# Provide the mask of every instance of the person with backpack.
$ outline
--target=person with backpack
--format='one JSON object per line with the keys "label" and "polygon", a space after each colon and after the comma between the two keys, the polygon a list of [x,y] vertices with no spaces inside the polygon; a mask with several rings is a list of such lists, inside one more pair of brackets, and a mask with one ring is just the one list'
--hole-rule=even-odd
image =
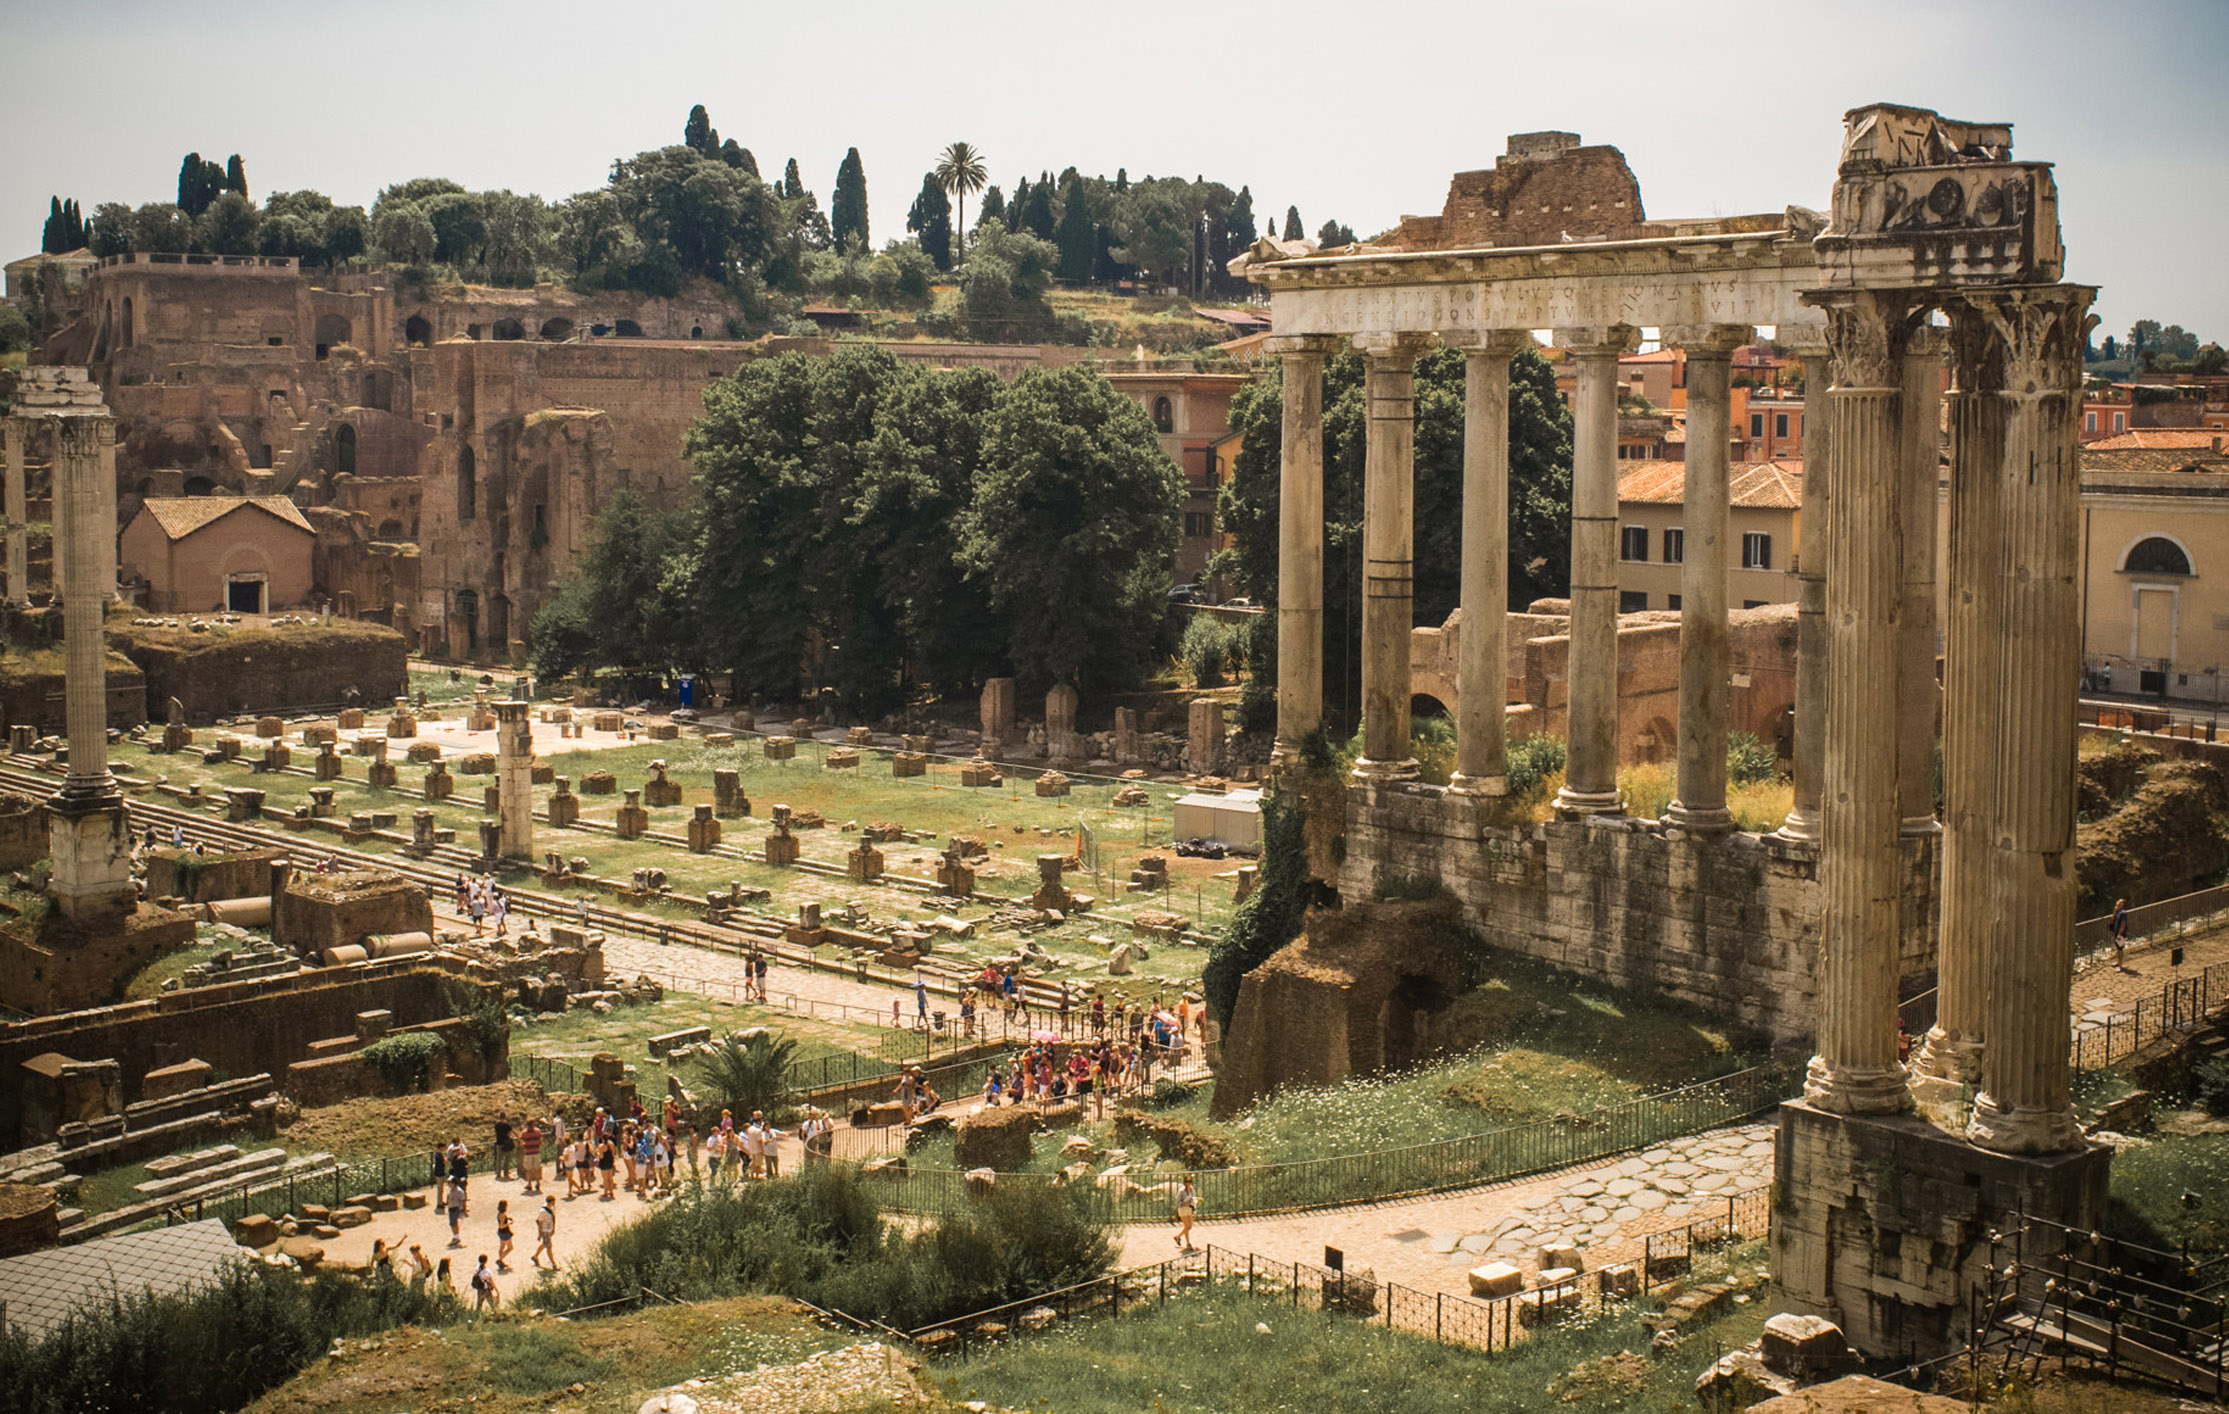
{"label": "person with backpack", "polygon": [[474,1309],[476,1313],[481,1310],[500,1310],[500,1294],[496,1286],[494,1274],[488,1268],[489,1255],[482,1253],[479,1258],[479,1263],[469,1282],[474,1294]]}

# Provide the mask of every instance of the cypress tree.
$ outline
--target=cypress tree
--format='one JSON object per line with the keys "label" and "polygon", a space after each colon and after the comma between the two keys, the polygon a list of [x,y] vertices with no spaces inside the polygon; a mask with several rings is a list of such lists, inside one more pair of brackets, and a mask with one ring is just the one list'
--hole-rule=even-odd
{"label": "cypress tree", "polygon": [[239,154],[235,153],[229,157],[225,172],[224,183],[225,189],[235,192],[245,198],[250,195],[244,169],[244,164]]}
{"label": "cypress tree", "polygon": [[921,246],[941,270],[949,270],[951,265],[952,212],[950,200],[932,172],[925,174],[922,188],[908,214],[906,230],[917,235]]}
{"label": "cypress tree", "polygon": [[1097,252],[1095,230],[1086,189],[1080,178],[1071,175],[1064,185],[1062,211],[1056,233],[1056,241],[1060,252],[1058,270],[1061,279],[1077,283],[1087,282],[1092,278]]}
{"label": "cypress tree", "polygon": [[1025,229],[1043,239],[1050,241],[1055,238],[1056,224],[1053,206],[1054,189],[1049,173],[1041,172],[1039,180],[1030,186],[1026,203],[1018,197],[1013,209],[1014,213],[1010,226],[1015,229]]}
{"label": "cypress tree", "polygon": [[797,162],[794,157],[787,161],[783,184],[782,193],[783,199],[794,200],[803,197],[806,193],[802,183]]}
{"label": "cypress tree", "polygon": [[839,251],[855,241],[862,250],[870,245],[867,194],[862,162],[857,148],[851,147],[839,167],[830,208],[830,218],[833,237]]}
{"label": "cypress tree", "polygon": [[89,243],[87,227],[78,203],[73,199],[64,203],[64,213],[67,236],[65,250],[75,250],[86,247]]}
{"label": "cypress tree", "polygon": [[1286,214],[1283,238],[1287,240],[1299,240],[1305,237],[1304,227],[1296,206],[1289,206]]}
{"label": "cypress tree", "polygon": [[1006,203],[1001,189],[994,185],[987,188],[981,200],[978,218],[979,225],[985,220],[996,218],[1003,223],[1006,217]]}
{"label": "cypress tree", "polygon": [[706,156],[716,155],[719,149],[719,143],[710,123],[706,107],[702,103],[692,106],[685,125],[683,145]]}
{"label": "cypress tree", "polygon": [[62,239],[64,221],[61,202],[59,196],[51,196],[50,201],[50,210],[42,231],[41,252],[48,254],[60,253],[66,248],[57,243]]}
{"label": "cypress tree", "polygon": [[753,178],[758,176],[755,159],[733,139],[729,138],[724,141],[719,150],[719,157],[730,168],[747,171]]}

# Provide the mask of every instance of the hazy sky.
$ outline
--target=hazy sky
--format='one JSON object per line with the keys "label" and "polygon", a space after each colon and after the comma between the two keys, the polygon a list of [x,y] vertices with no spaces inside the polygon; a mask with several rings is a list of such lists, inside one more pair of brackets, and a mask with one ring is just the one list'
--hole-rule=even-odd
{"label": "hazy sky", "polygon": [[1332,216],[1369,235],[1405,212],[1438,211],[1450,172],[1491,165],[1507,133],[1560,127],[1624,149],[1652,217],[1825,207],[1845,108],[1884,99],[2015,125],[2015,155],[2056,162],[2071,279],[2101,284],[2102,333],[2147,316],[2229,341],[2229,89],[2218,72],[2229,38],[2225,0],[1797,3],[1345,0],[1160,3],[733,3],[246,0],[117,0],[76,8],[0,0],[0,252],[34,252],[50,193],[96,202],[172,200],[181,154],[243,155],[254,197],[303,186],[367,207],[380,185],[425,174],[556,198],[601,184],[613,158],[679,140],[689,105],[699,102],[774,175],[792,155],[825,207],[846,147],[861,148],[876,243],[903,234],[904,215],[939,147],[962,138],[981,148],[1000,187],[1041,170],[1199,176],[1251,187],[1258,214],[1297,204],[1310,230]]}

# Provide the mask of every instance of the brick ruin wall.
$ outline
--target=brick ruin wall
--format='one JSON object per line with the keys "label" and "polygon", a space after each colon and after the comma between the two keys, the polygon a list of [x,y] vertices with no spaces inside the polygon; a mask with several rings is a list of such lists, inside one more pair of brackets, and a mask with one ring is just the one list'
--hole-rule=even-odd
{"label": "brick ruin wall", "polygon": [[[1338,886],[1346,898],[1371,898],[1381,881],[1428,878],[1444,884],[1488,943],[1620,986],[1656,990],[1759,1028],[1778,1042],[1808,1044],[1815,1033],[1820,901],[1814,858],[1766,838],[1738,832],[1715,842],[1670,838],[1652,824],[1617,818],[1510,827],[1487,823],[1482,806],[1427,786],[1349,789],[1345,855]],[[1904,840],[1902,996],[1930,986],[1935,964],[1939,853],[1934,835]]]}
{"label": "brick ruin wall", "polygon": [[359,1011],[392,1011],[396,1029],[448,1019],[444,985],[450,975],[468,972],[462,963],[410,959],[180,990],[157,998],[0,1026],[0,1146],[13,1147],[24,1117],[20,1065],[34,1056],[55,1052],[78,1059],[115,1059],[120,1063],[126,1104],[142,1099],[141,1078],[149,1071],[194,1058],[230,1075],[285,1074],[290,1064],[307,1057],[311,1042],[354,1034]]}
{"label": "brick ruin wall", "polygon": [[273,712],[343,703],[352,687],[360,704],[372,708],[407,691],[407,643],[400,634],[380,625],[337,620],[329,625],[296,625],[274,629],[238,629],[220,637],[165,630],[112,631],[111,637],[144,673],[144,720],[163,720],[169,698],[178,697],[190,722],[203,723],[249,711]]}

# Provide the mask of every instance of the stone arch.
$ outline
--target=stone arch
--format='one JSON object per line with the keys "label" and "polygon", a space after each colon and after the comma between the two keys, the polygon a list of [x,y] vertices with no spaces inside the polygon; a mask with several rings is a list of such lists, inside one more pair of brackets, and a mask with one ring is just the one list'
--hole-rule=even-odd
{"label": "stone arch", "polygon": [[2126,573],[2186,577],[2194,574],[2194,561],[2187,546],[2180,539],[2164,532],[2152,532],[2138,538],[2124,552],[2120,569]]}
{"label": "stone arch", "polygon": [[540,325],[539,336],[543,341],[560,342],[570,338],[574,331],[575,325],[571,319],[561,316],[554,316]]}
{"label": "stone arch", "polygon": [[330,313],[317,316],[314,327],[315,357],[320,360],[327,358],[331,347],[352,342],[352,325],[345,316]]}
{"label": "stone arch", "polygon": [[213,495],[218,485],[211,477],[203,475],[195,475],[185,478],[181,488],[184,495],[190,497],[205,497]]}
{"label": "stone arch", "polygon": [[423,315],[413,314],[405,322],[404,330],[406,346],[430,347],[432,340],[432,325]]}
{"label": "stone arch", "polygon": [[460,522],[472,521],[476,516],[477,484],[476,458],[472,448],[467,443],[459,446],[457,462],[457,486],[456,491],[457,517]]}
{"label": "stone arch", "polygon": [[135,338],[134,327],[134,306],[132,297],[127,296],[122,300],[120,333],[118,348],[130,348],[134,343]]}
{"label": "stone arch", "polygon": [[515,318],[506,317],[495,322],[491,329],[491,337],[498,341],[516,341],[525,339],[525,330],[522,322]]}
{"label": "stone arch", "polygon": [[404,526],[400,520],[391,518],[381,522],[374,538],[384,541],[393,541],[405,538]]}
{"label": "stone arch", "polygon": [[701,339],[704,337],[702,325],[693,325],[688,336],[692,339]]}
{"label": "stone arch", "polygon": [[348,423],[340,423],[335,432],[336,473],[341,474],[355,474],[357,465],[357,435],[355,427]]}
{"label": "stone arch", "polygon": [[[479,637],[479,599],[476,592],[466,589],[457,592],[454,599],[455,624],[452,630],[450,649],[451,656],[471,657],[478,651]],[[461,649],[458,639],[461,630]]]}
{"label": "stone arch", "polygon": [[1412,719],[1431,717],[1445,718],[1452,721],[1454,714],[1451,708],[1437,697],[1427,693],[1416,693],[1412,695],[1410,707]]}
{"label": "stone arch", "polygon": [[499,655],[507,651],[510,635],[511,602],[507,596],[499,592],[491,595],[488,601],[488,617],[487,641],[491,649]]}
{"label": "stone arch", "polygon": [[637,338],[644,337],[644,333],[639,323],[630,319],[620,319],[615,322],[615,334],[620,337]]}
{"label": "stone arch", "polygon": [[1161,433],[1173,433],[1173,403],[1166,395],[1155,398],[1153,406],[1152,417],[1156,430]]}
{"label": "stone arch", "polygon": [[1652,764],[1666,762],[1675,758],[1677,750],[1677,727],[1663,715],[1652,717],[1636,744],[1636,756],[1642,762]]}

